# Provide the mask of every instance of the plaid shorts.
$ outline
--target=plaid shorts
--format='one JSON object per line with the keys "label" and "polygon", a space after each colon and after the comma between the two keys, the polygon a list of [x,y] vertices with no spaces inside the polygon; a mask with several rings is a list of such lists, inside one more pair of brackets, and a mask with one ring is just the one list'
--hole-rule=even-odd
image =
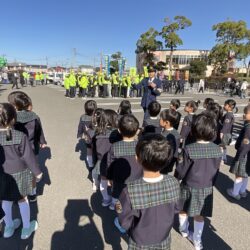
{"label": "plaid shorts", "polygon": [[24,197],[30,194],[31,194],[32,190],[32,185],[33,175],[29,169],[26,169],[26,170],[13,174],[11,174],[12,176],[15,180],[19,190],[20,194]]}
{"label": "plaid shorts", "polygon": [[246,178],[248,177],[247,169],[246,168],[247,162],[247,158],[248,158],[246,154],[245,158],[240,161],[236,161],[234,160],[230,168],[230,172],[236,175],[241,177]]}
{"label": "plaid shorts", "polygon": [[170,250],[171,240],[171,236],[169,233],[169,235],[166,240],[165,240],[160,243],[152,245],[146,245],[140,246],[135,243],[131,238],[131,236],[129,239],[128,250]]}
{"label": "plaid shorts", "polygon": [[181,201],[183,205],[183,211],[185,211],[188,215],[188,216],[192,217],[200,215],[206,217],[211,217],[212,215],[213,201],[213,189],[212,187],[204,188],[194,188],[186,186],[182,184],[181,187]]}

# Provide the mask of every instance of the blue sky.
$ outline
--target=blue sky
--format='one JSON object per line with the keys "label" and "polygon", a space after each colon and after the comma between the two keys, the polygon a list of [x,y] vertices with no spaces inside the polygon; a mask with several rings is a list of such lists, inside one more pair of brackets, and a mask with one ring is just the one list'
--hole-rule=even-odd
{"label": "blue sky", "polygon": [[151,27],[159,30],[162,26],[165,17],[172,18],[177,15],[183,15],[192,20],[193,25],[180,33],[184,43],[180,48],[185,49],[209,49],[215,44],[215,34],[211,29],[212,25],[227,19],[236,20],[245,20],[250,28],[250,0],[240,0],[236,1],[230,0],[181,0],[177,1],[171,0],[131,0],[123,1],[115,0],[97,1],[81,0],[34,0],[10,0],[1,2],[0,55],[5,54],[9,61],[22,61],[30,63],[46,63],[46,55],[50,65],[56,65],[71,66],[73,48],[77,48],[77,55],[76,60],[78,64],[99,64],[100,53],[109,54],[120,50],[127,59],[129,66],[135,66],[135,54],[136,42],[141,34]]}

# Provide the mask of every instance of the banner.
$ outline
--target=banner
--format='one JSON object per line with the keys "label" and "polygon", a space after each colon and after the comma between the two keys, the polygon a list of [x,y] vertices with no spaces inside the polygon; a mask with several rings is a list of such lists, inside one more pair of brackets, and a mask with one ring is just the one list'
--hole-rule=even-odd
{"label": "banner", "polygon": [[4,57],[0,57],[0,68],[1,68],[7,65],[7,61]]}
{"label": "banner", "polygon": [[109,55],[105,55],[105,67],[107,76],[111,75],[110,74],[110,59]]}
{"label": "banner", "polygon": [[126,58],[122,58],[122,65],[123,73],[126,69]]}
{"label": "banner", "polygon": [[121,59],[118,60],[119,76],[122,77],[123,73],[123,60]]}

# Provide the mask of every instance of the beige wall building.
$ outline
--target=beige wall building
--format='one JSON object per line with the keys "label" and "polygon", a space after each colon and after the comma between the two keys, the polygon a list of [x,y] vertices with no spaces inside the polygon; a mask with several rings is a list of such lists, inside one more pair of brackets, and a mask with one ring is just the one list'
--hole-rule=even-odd
{"label": "beige wall building", "polygon": [[[210,64],[208,59],[209,51],[210,50],[175,50],[173,53],[173,73],[174,75],[176,70],[184,71],[188,71],[188,68],[191,61],[197,59],[203,59],[207,61],[207,67],[206,76],[210,76],[212,72],[213,67]],[[170,57],[170,50],[162,50],[160,51],[155,51],[154,54],[155,59],[154,62],[156,63],[160,61],[164,62],[168,62]],[[136,60],[136,64],[138,72],[143,72],[144,56],[143,54],[137,54]],[[169,75],[169,70],[167,69],[165,73]]]}

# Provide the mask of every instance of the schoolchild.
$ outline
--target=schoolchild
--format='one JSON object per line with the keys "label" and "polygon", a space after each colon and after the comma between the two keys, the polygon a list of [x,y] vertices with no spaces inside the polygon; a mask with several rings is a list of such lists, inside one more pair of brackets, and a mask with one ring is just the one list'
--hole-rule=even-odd
{"label": "schoolchild", "polygon": [[122,100],[120,104],[117,112],[118,114],[118,119],[120,119],[123,115],[132,114],[132,109],[130,101],[126,100]]}
{"label": "schoolchild", "polygon": [[223,150],[223,159],[224,163],[227,163],[227,146],[230,145],[230,144],[232,140],[233,126],[235,121],[234,114],[234,109],[238,110],[237,109],[236,107],[236,103],[233,99],[229,99],[225,101],[224,106],[224,111],[226,111],[226,112],[222,119],[222,127],[221,131],[220,136],[222,142]]}
{"label": "schoolchild", "polygon": [[209,108],[207,107],[213,104],[215,102],[213,98],[207,98],[204,100],[203,107],[205,109]]}
{"label": "schoolchild", "polygon": [[107,158],[107,177],[112,183],[112,202],[109,208],[113,210],[121,192],[128,182],[133,181],[141,177],[142,177],[142,168],[140,164],[136,161],[135,156],[135,149],[137,142],[137,134],[139,127],[139,123],[137,119],[132,115],[124,115],[119,121],[119,131],[122,137],[121,141],[113,143],[108,153]]}
{"label": "schoolchild", "polygon": [[180,195],[180,189],[178,181],[173,176],[167,175],[163,175],[159,172],[169,160],[172,154],[172,150],[171,146],[165,138],[159,134],[148,134],[140,139],[136,147],[136,155],[138,162],[143,166],[143,177],[137,180],[130,182],[123,190],[116,206],[116,210],[118,214],[118,224],[128,232],[129,238],[128,249],[160,249],[169,250],[171,243],[171,237],[170,233],[173,226],[175,214],[178,210],[178,206]]}
{"label": "schoolchild", "polygon": [[241,198],[245,198],[247,196],[247,192],[246,192],[248,181],[248,177],[250,173],[250,158],[249,160],[250,153],[249,155],[250,149],[250,105],[249,105],[244,108],[244,117],[245,123],[243,129],[242,129],[235,145],[235,148],[237,151],[232,164],[230,170],[231,173],[235,174],[235,179],[233,187],[227,190],[228,195],[238,200]]}
{"label": "schoolchild", "polygon": [[166,174],[170,172],[172,172],[174,166],[177,160],[178,156],[178,151],[180,144],[180,135],[176,129],[174,127],[174,123],[175,125],[178,118],[178,115],[176,111],[172,109],[166,109],[161,112],[160,117],[160,124],[163,129],[161,134],[167,139],[172,146],[173,148],[173,156],[170,162],[168,163],[167,163],[166,167],[161,170],[161,173]]}
{"label": "schoolchild", "polygon": [[[96,190],[100,185],[100,190],[103,198],[102,202],[102,206],[106,207],[110,205],[111,201],[111,197],[108,193],[108,181],[105,174],[107,167],[107,154],[110,149],[111,145],[115,142],[121,140],[121,137],[117,129],[118,125],[118,117],[117,113],[113,110],[108,109],[102,111],[96,118],[97,125],[95,131],[95,135],[93,138],[93,153],[95,156],[95,166],[92,172],[93,184],[93,190]],[[99,185],[99,175],[102,178]]]}
{"label": "schoolchild", "polygon": [[[12,94],[10,94],[8,98],[9,102],[15,107],[17,113],[16,124],[14,125],[15,129],[22,132],[26,134],[31,144],[34,153],[38,160],[40,148],[46,148],[47,144],[44,134],[41,121],[39,117],[36,113],[32,111],[32,102],[30,97],[26,94],[22,92],[17,92]],[[34,202],[37,200],[36,193],[36,181],[34,177],[33,182],[33,189],[29,197],[30,202]]]}
{"label": "schoolchild", "polygon": [[194,102],[196,101],[188,101],[185,106],[184,110],[187,114],[187,116],[185,116],[183,122],[180,134],[181,136],[181,142],[183,145],[187,145],[193,142],[193,140],[191,134],[190,135],[191,129],[192,121],[195,113],[197,110],[200,103],[200,101]]}
{"label": "schoolchild", "polygon": [[[222,154],[221,148],[212,142],[212,141],[216,135],[217,129],[217,125],[215,119],[207,114],[198,114],[194,119],[192,125],[192,136],[196,139],[194,143],[185,146],[182,153],[179,154],[177,167],[176,170],[178,179],[181,180],[181,190],[182,210],[179,215],[179,228],[183,237],[188,237],[193,243],[196,250],[203,249],[202,240],[201,238],[204,226],[204,217],[211,217],[213,208],[213,187],[220,165]],[[194,220],[194,231],[193,233],[189,231],[189,226],[188,217],[192,217]]]}
{"label": "schoolchild", "polygon": [[0,200],[2,200],[2,208],[5,214],[4,218],[5,226],[3,238],[8,238],[12,237],[16,229],[20,227],[21,223],[21,219],[13,219],[12,214],[12,208],[13,202],[18,202],[23,227],[21,233],[21,239],[28,239],[34,231],[38,229],[38,224],[36,220],[30,221],[30,208],[27,196],[31,193],[33,176],[35,176],[37,182],[42,178],[42,174],[40,170],[35,156],[27,136],[23,133],[14,129],[13,127],[16,120],[16,112],[14,107],[8,103],[0,103],[0,158],[1,160],[0,165],[1,169],[0,174],[1,179],[0,186]]}
{"label": "schoolchild", "polygon": [[181,119],[181,115],[182,116],[180,112],[177,110],[180,108],[181,104],[179,99],[172,99],[170,103],[170,109],[172,109],[176,111],[178,115],[178,118],[176,122],[173,127],[177,130],[178,130]]}
{"label": "schoolchild", "polygon": [[143,135],[145,135],[147,133],[161,133],[160,120],[158,116],[159,115],[161,110],[161,106],[159,102],[155,101],[153,101],[149,104],[148,109],[149,116],[144,119],[142,127],[143,127]]}
{"label": "schoolchild", "polygon": [[97,105],[95,101],[94,100],[90,100],[85,102],[84,107],[85,112],[80,118],[79,124],[78,127],[77,138],[80,139],[84,139],[86,143],[87,149],[87,154],[86,158],[87,164],[89,168],[93,168],[94,167],[93,164],[92,149],[91,140],[89,137],[89,130],[92,129],[93,129],[92,118],[93,120],[93,115],[96,109],[97,109]]}

